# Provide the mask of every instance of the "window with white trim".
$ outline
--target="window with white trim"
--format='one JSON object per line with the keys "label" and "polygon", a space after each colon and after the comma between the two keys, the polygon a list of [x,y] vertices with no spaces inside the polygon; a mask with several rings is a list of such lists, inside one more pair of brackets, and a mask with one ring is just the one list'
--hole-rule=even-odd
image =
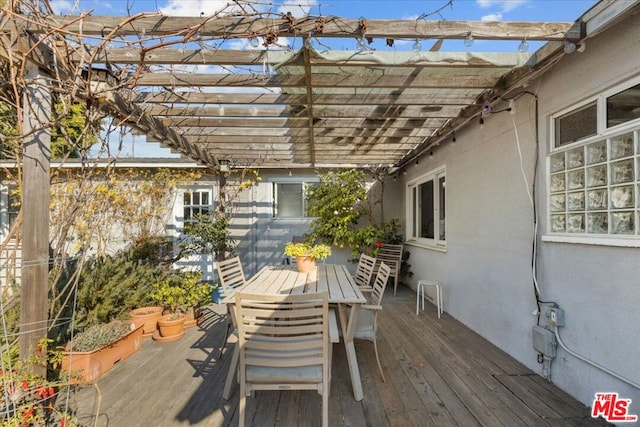
{"label": "window with white trim", "polygon": [[305,195],[309,186],[317,185],[317,182],[273,182],[273,217],[278,218],[304,218],[308,216],[306,210],[306,202]]}
{"label": "window with white trim", "polygon": [[[554,140],[552,144],[553,149],[548,158],[549,198],[549,230],[551,234],[616,238],[640,237],[640,78],[620,86],[598,96],[588,104],[590,110],[597,112],[596,118],[584,113],[584,105],[552,117]],[[573,112],[577,112],[567,133],[578,139],[568,141],[562,138],[558,128],[567,117],[571,117]],[[592,129],[598,130],[594,136]]]}
{"label": "window with white trim", "polygon": [[197,189],[195,190],[190,190],[184,191],[183,198],[183,221],[186,222],[193,221],[196,215],[201,214],[208,214],[212,209],[211,190],[207,189]]}
{"label": "window with white trim", "polygon": [[445,169],[442,167],[413,181],[409,182],[407,190],[407,199],[408,203],[407,222],[408,226],[407,239],[430,245],[446,245],[446,205],[445,201],[446,187]]}

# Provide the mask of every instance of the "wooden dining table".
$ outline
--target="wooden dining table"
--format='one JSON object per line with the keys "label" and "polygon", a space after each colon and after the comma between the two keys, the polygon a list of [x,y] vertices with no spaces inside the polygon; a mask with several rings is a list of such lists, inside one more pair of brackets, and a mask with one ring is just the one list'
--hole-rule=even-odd
{"label": "wooden dining table", "polygon": [[[244,285],[236,289],[236,292],[264,294],[297,294],[327,292],[329,303],[337,307],[342,331],[342,339],[344,343],[355,401],[363,400],[363,393],[357,358],[354,343],[354,336],[358,313],[361,305],[366,303],[366,299],[354,281],[346,266],[341,264],[318,264],[316,268],[308,273],[298,272],[295,266],[277,265],[269,265],[263,268]],[[223,393],[224,399],[229,399],[232,385],[235,381],[235,376],[237,369],[239,350],[237,344],[234,349],[233,357]],[[228,295],[222,302],[228,304],[233,321],[237,324],[235,318],[234,295]]]}

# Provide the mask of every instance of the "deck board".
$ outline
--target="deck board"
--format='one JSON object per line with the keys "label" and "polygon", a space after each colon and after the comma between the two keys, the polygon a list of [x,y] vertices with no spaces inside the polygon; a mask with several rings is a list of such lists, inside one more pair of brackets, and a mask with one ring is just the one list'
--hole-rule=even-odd
{"label": "deck board", "polygon": [[[362,402],[354,401],[343,343],[334,344],[331,392],[329,399],[329,425],[363,427],[406,426],[607,426],[603,420],[592,420],[586,407],[515,360],[445,313],[439,320],[434,306],[430,304],[418,317],[415,313],[415,294],[401,285],[396,298],[388,288],[380,318],[378,347],[387,382],[383,382],[377,367],[372,342],[356,342],[364,394]],[[130,425],[149,426],[235,426],[238,422],[238,384],[234,385],[231,400],[222,399],[222,391],[231,359],[233,344],[228,345],[220,358],[219,349],[226,326],[223,307],[214,304],[207,308],[207,314],[201,326],[189,329],[181,340],[171,343],[158,343],[149,339],[144,341],[142,350],[120,363],[93,385],[79,386],[71,401],[77,411],[81,425],[110,426]],[[247,399],[246,424],[256,426],[321,426],[321,396],[312,391],[259,391]]]}

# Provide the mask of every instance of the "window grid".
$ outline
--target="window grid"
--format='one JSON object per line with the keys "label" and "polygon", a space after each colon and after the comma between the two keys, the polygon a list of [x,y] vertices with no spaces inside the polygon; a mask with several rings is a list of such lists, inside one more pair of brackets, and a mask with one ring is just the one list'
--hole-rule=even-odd
{"label": "window grid", "polygon": [[550,229],[551,233],[562,233],[574,235],[596,235],[622,237],[640,235],[640,127],[623,133],[602,138],[550,155],[550,190],[549,195]]}
{"label": "window grid", "polygon": [[198,214],[209,214],[211,206],[210,201],[210,190],[194,190],[192,191],[185,191],[183,198],[183,218],[184,222],[188,222],[193,221]]}

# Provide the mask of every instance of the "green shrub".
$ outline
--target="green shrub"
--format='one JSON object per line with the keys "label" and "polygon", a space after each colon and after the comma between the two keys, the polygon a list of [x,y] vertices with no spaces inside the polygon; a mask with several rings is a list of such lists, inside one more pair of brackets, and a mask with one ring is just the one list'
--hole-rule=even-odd
{"label": "green shrub", "polygon": [[[108,323],[118,319],[127,320],[129,311],[138,307],[155,304],[152,297],[154,283],[161,281],[174,272],[161,254],[164,241],[155,239],[148,239],[112,255],[91,258],[84,263],[78,279],[75,309],[73,296],[65,300],[66,304],[62,311],[62,317],[67,318],[74,316],[74,330],[81,331],[95,325]],[[64,344],[70,337],[70,322],[60,322],[60,325],[53,329],[50,334],[57,344]]]}

